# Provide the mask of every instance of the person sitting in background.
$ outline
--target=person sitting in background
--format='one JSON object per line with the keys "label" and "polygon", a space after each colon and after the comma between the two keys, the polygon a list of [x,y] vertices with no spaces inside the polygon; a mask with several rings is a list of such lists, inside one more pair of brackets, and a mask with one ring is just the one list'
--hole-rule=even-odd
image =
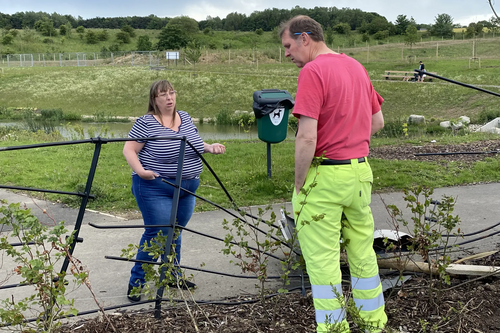
{"label": "person sitting in background", "polygon": [[[423,62],[421,60],[419,63],[419,68],[417,68],[421,71],[425,72],[425,66]],[[421,72],[418,75],[419,77],[418,81],[420,82],[424,82],[423,81],[425,77],[425,74]]]}

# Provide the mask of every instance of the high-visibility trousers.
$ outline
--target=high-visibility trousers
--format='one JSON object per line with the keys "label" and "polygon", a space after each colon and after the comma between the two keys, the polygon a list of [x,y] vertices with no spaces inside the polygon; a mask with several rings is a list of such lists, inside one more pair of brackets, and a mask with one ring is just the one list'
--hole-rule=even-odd
{"label": "high-visibility trousers", "polygon": [[[352,297],[368,332],[378,332],[385,327],[387,321],[376,256],[373,247],[374,222],[370,207],[373,176],[370,165],[365,157],[365,162],[359,163],[357,159],[351,160],[351,164],[339,165],[322,165],[310,168],[304,186],[308,194],[298,193],[294,190],[292,202],[298,238],[305,261],[312,290],[318,332],[327,332],[332,326],[344,332],[350,332],[345,316],[345,300],[339,300],[338,296],[342,297],[340,261],[340,246],[339,242],[341,235],[345,243],[351,277]],[[344,213],[348,221],[341,225],[342,213]]]}

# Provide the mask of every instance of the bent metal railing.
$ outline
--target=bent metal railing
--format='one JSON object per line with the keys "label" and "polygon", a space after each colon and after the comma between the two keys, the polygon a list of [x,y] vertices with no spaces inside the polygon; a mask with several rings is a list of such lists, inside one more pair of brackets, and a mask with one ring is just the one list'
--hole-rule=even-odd
{"label": "bent metal railing", "polygon": [[[81,140],[34,144],[19,146],[0,147],[0,151],[7,151],[91,143],[95,145],[91,163],[84,192],[71,192],[16,186],[0,185],[0,188],[7,189],[79,196],[81,201],[73,233],[73,241],[68,250],[69,256],[67,255],[59,272],[63,273],[67,271],[70,261],[70,257],[73,253],[77,244],[84,241],[79,235],[89,198],[94,200],[95,196],[91,194],[91,190],[101,151],[102,145],[112,142],[160,140],[176,140],[180,141],[178,165],[174,184],[163,179],[163,181],[174,187],[174,192],[172,208],[169,224],[149,226],[143,225],[100,225],[89,223],[92,227],[100,229],[164,227],[168,228],[168,232],[165,247],[164,261],[169,256],[174,235],[174,229],[179,228],[206,237],[224,242],[224,239],[211,235],[204,234],[191,229],[176,226],[176,217],[181,190],[222,210],[260,232],[265,234],[266,232],[249,223],[241,217],[247,216],[253,219],[261,219],[243,210],[238,207],[214,171],[203,157],[187,139],[184,135],[183,137],[127,138],[93,138]],[[181,181],[186,145],[190,146],[198,155],[207,168],[213,175],[225,193],[233,207],[240,214],[236,214],[225,208],[211,201],[181,187]],[[105,311],[120,308],[153,302],[155,302],[155,318],[160,318],[162,301],[172,302],[172,298],[163,299],[164,288],[162,285],[157,291],[155,299],[107,307],[103,308]],[[257,277],[232,274],[180,265],[174,265],[180,268],[238,278],[252,279]],[[161,265],[165,262],[144,261],[112,256],[105,256],[106,259]],[[305,294],[304,273],[300,271],[299,275],[290,275],[289,278],[300,278],[301,286],[296,288],[290,290],[299,289]],[[28,283],[17,284],[0,286],[0,290],[30,285]],[[82,312],[78,312],[75,316],[90,314],[101,311],[101,308]],[[160,274],[160,282],[165,278],[167,266],[163,265]],[[225,302],[209,301],[196,301],[200,303],[235,304]],[[288,244],[282,243],[296,254],[300,254]],[[268,256],[280,260],[280,258],[270,253],[262,252]],[[268,280],[280,279],[280,276],[267,276]],[[27,244],[15,243],[11,246],[31,245]],[[26,320],[33,323],[37,318]],[[274,236],[270,237],[275,240],[280,240]],[[257,252],[257,248],[249,247]],[[271,226],[280,229],[275,224]],[[238,245],[235,241],[230,243]],[[73,317],[72,314],[66,317]],[[179,302],[184,300],[174,300]]]}
{"label": "bent metal railing", "polygon": [[[115,138],[111,139],[98,137],[84,140],[47,143],[20,146],[0,147],[0,151],[7,151],[67,145],[91,143],[95,145],[93,156],[84,192],[70,192],[14,186],[0,185],[0,188],[80,196],[81,202],[73,233],[74,235],[69,254],[73,253],[77,244],[83,242],[83,238],[78,237],[83,220],[88,200],[95,197],[90,193],[96,171],[102,145],[112,142],[118,142],[142,140],[180,140],[181,144],[176,179],[175,183],[164,181],[174,187],[174,200],[171,211],[176,213],[180,191],[184,191],[224,211],[262,233],[266,232],[245,221],[242,216],[247,216],[253,219],[259,219],[238,207],[216,174],[200,153],[190,143],[185,137],[165,137],[132,139],[124,138]],[[236,214],[221,206],[189,191],[180,187],[184,155],[186,144],[193,148],[207,168],[213,175],[223,190],[235,210],[241,214]],[[106,311],[155,302],[155,317],[160,318],[162,301],[173,302],[185,302],[181,299],[163,298],[164,288],[158,288],[155,299],[117,305],[79,312],[75,315],[65,316],[70,317],[92,314],[102,310]],[[256,277],[239,275],[180,265],[175,265],[180,268],[231,277],[247,279],[256,279]],[[181,228],[175,225],[175,215],[173,212],[169,224],[155,227],[165,227],[169,228],[165,250],[170,251],[173,238],[174,228]],[[133,228],[148,228],[144,225],[100,225],[89,223],[92,227],[100,229]],[[207,300],[196,300],[200,304],[213,304],[232,305],[254,302],[257,300],[248,300],[233,302]],[[163,264],[163,262],[154,262],[110,256],[105,256],[106,259],[131,262],[139,262],[157,265]],[[304,274],[301,270],[298,275],[290,275],[289,278],[299,278],[302,284],[298,287],[289,289],[289,291],[300,289],[305,295]],[[499,234],[500,230],[492,233],[459,243],[454,245],[463,245]],[[199,235],[224,242],[223,239],[186,228],[181,229]],[[0,286],[0,290],[10,288],[25,286],[30,284],[16,284]],[[66,257],[60,272],[66,272],[69,265],[69,257]],[[487,231],[500,223],[490,227],[464,236],[472,236]],[[282,243],[292,250],[295,254],[300,255],[295,248],[291,248],[292,244]],[[277,256],[270,253],[264,253],[268,256],[280,260]],[[267,276],[269,280],[282,278],[279,276]],[[27,244],[15,243],[11,246],[31,245]],[[25,320],[31,323],[39,318]],[[165,278],[165,271],[162,269],[162,277]],[[265,297],[272,297],[278,294],[272,294]],[[259,249],[251,247],[252,251]],[[1,326],[9,326],[9,324],[2,324]],[[274,225],[271,227],[280,228]],[[168,252],[164,258],[168,257]]]}

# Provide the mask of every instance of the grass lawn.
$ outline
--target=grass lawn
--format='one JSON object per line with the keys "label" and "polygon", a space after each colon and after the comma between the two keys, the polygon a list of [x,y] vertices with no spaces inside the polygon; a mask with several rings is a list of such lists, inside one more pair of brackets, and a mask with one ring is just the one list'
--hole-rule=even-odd
{"label": "grass lawn", "polygon": [[[252,110],[252,93],[257,90],[275,88],[287,90],[294,96],[296,92],[298,69],[292,64],[269,64],[258,68],[238,65],[223,68],[219,66],[201,67],[195,72],[191,70],[180,70],[153,71],[146,67],[116,67],[8,68],[0,78],[0,107],[13,108],[62,109],[64,113],[72,113],[81,115],[136,116],[144,114],[147,106],[149,86],[153,80],[166,79],[171,81],[178,92],[178,109],[186,110],[194,117],[215,117],[220,111]],[[409,70],[416,66],[402,63],[370,63],[365,65],[377,91],[386,99],[382,109],[387,120],[405,119],[411,114],[420,114],[430,118],[446,120],[463,115],[468,116],[474,121],[481,112],[498,112],[496,97],[485,93],[436,80],[431,83],[422,84],[395,80],[382,80],[382,75],[386,69]],[[500,60],[491,60],[480,68],[468,68],[465,60],[453,60],[451,61],[426,61],[426,68],[448,78],[474,85],[500,86]],[[500,88],[494,87],[485,88],[498,93]]]}
{"label": "grass lawn", "polygon": [[[173,70],[153,71],[146,67],[118,67],[6,68],[0,78],[0,117],[16,111],[15,108],[61,108],[63,112],[83,115],[102,114],[113,116],[138,116],[145,113],[151,81],[162,79],[171,80],[178,92],[178,108],[187,111],[194,117],[215,117],[220,111],[251,110],[253,91],[269,88],[285,89],[295,96],[298,70],[293,64],[265,64],[257,67],[240,65],[224,66],[199,66],[195,69],[180,67]],[[376,90],[385,98],[383,110],[387,126],[393,121],[399,127],[411,113],[423,115],[430,121],[449,120],[464,115],[475,121],[485,114],[500,116],[497,97],[474,90],[436,80],[431,83],[414,83],[381,79],[384,70],[393,69],[411,70],[416,65],[403,62],[388,63],[380,61],[365,64]],[[227,153],[221,156],[206,155],[206,158],[238,205],[243,206],[290,200],[293,186],[294,141],[288,140],[272,146],[272,179],[267,178],[266,144],[260,141],[226,141]],[[21,186],[68,191],[82,191],[86,182],[94,147],[90,144],[2,152],[0,163],[0,183]],[[408,161],[385,161],[373,159],[371,163],[375,174],[374,191],[398,190],[417,184],[440,186],[458,185],[480,181],[498,181],[498,159],[467,164],[449,163],[447,169],[436,163]],[[136,203],[130,191],[130,170],[122,155],[123,143],[110,143],[103,146],[92,192],[97,198],[89,203],[89,208],[105,211],[120,212],[136,209]],[[455,59],[444,61],[426,60],[426,68],[448,78],[475,85],[485,85],[490,90],[498,92],[500,84],[500,60],[483,60],[481,68],[469,68],[466,60]],[[18,131],[2,135],[1,146],[15,146],[37,142],[50,142],[60,140],[56,135],[32,134]],[[216,203],[229,206],[229,202],[212,175],[206,170],[202,173],[199,194]],[[395,145],[407,142],[419,144],[430,141],[430,137],[400,138],[374,138],[371,145]],[[439,134],[439,141],[464,142],[485,139],[484,135],[453,136],[449,134]],[[73,206],[78,204],[77,198],[44,194],[51,200],[58,200]],[[198,201],[197,211],[211,209],[210,205]]]}
{"label": "grass lawn", "polygon": [[[289,201],[292,197],[294,168],[294,140],[286,140],[281,143],[272,145],[272,179],[267,178],[267,166],[266,143],[258,141],[228,140],[223,142],[227,148],[226,154],[217,156],[208,154],[204,156],[238,206],[245,206]],[[94,144],[84,144],[9,151],[2,151],[0,162],[0,177],[2,184],[67,191],[83,192],[90,166],[94,149]],[[483,181],[497,181],[500,177],[500,159],[492,158],[485,161],[468,163],[449,163],[445,166],[436,162],[401,161],[370,159],[374,174],[374,191],[385,191],[400,190],[418,184],[440,187],[464,184]],[[110,143],[103,145],[91,194],[96,194],[96,199],[89,202],[89,208],[107,212],[122,213],[137,209],[135,201],[130,191],[131,181],[131,171],[122,155],[123,143]],[[229,200],[206,166],[202,174],[198,194],[222,206],[231,207]],[[43,138],[43,133],[28,141],[30,134],[18,134],[17,141],[12,140],[1,142],[1,146],[16,146],[41,141],[46,142],[53,141],[54,137]],[[462,137],[443,136],[438,138],[442,144],[490,139],[494,136],[470,134]],[[75,207],[79,206],[79,198],[70,196],[50,194],[40,194],[45,198],[55,201],[59,201]],[[419,139],[374,139],[373,146],[404,143],[423,144]],[[196,211],[215,209],[209,204],[198,200]]]}

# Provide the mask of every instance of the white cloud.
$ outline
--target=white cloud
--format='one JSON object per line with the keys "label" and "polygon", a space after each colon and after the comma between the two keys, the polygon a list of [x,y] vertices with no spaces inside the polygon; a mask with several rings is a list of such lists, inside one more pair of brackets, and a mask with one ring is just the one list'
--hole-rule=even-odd
{"label": "white cloud", "polygon": [[[215,17],[219,16],[221,19],[226,17],[229,12],[227,8],[222,8],[211,3],[204,1],[203,2],[194,4],[186,5],[183,9],[183,15],[188,16],[198,21],[205,20],[208,16]],[[238,10],[233,10],[236,11]]]}
{"label": "white cloud", "polygon": [[454,23],[467,26],[469,25],[469,23],[481,21],[489,21],[493,14],[488,14],[486,15],[475,15],[459,17],[454,19]]}
{"label": "white cloud", "polygon": [[236,12],[248,15],[255,11],[260,11],[266,9],[263,3],[246,1],[228,1],[202,1],[193,3],[192,1],[183,7],[177,9],[178,12],[182,11],[182,15],[188,16],[198,21],[205,20],[207,16],[225,18],[229,13]]}

